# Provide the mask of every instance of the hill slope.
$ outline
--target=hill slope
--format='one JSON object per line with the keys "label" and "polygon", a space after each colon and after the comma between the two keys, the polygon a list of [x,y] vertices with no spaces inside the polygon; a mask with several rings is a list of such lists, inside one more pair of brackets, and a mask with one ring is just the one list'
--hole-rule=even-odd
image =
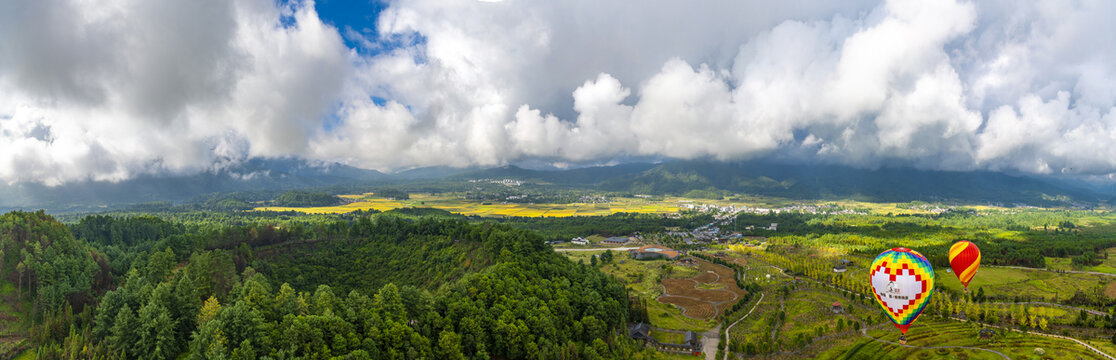
{"label": "hill slope", "polygon": [[120,182],[104,182],[88,181],[53,187],[36,184],[0,185],[0,210],[17,209],[46,209],[53,212],[102,210],[107,207],[161,201],[177,202],[192,199],[205,194],[268,190],[272,191],[364,183],[389,178],[385,174],[372,170],[361,169],[339,164],[316,164],[296,159],[281,159],[275,160],[253,159],[232,167],[193,175],[167,176],[143,176]]}
{"label": "hill slope", "polygon": [[1069,200],[1091,202],[1098,200],[1098,195],[1092,191],[1062,183],[990,172],[956,172],[887,168],[869,170],[829,165],[794,165],[757,162],[724,163],[708,162],[673,162],[660,165],[632,177],[617,177],[601,182],[600,187],[607,190],[659,194],[681,194],[693,190],[714,190],[802,199],[856,198],[875,201],[950,200],[1010,202],[1021,202],[1030,204],[1061,203]]}

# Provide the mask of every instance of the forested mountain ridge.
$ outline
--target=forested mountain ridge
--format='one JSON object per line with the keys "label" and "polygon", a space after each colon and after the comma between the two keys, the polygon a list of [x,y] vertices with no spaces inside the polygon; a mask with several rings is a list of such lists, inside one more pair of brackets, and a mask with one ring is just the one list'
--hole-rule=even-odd
{"label": "forested mountain ridge", "polygon": [[233,166],[210,170],[195,174],[144,175],[118,182],[100,181],[84,181],[55,186],[32,183],[0,184],[0,210],[25,208],[46,209],[54,211],[79,211],[102,210],[106,207],[162,201],[181,202],[209,194],[254,191],[280,191],[343,185],[364,184],[387,178],[387,175],[374,170],[366,170],[335,163],[314,163],[293,159],[252,159]]}
{"label": "forested mountain ridge", "polygon": [[43,208],[56,212],[100,211],[137,204],[160,202],[163,207],[186,203],[210,210],[241,210],[253,208],[255,203],[274,199],[285,191],[310,189],[329,194],[351,194],[396,187],[422,192],[467,191],[473,187],[468,181],[482,179],[516,179],[561,189],[572,188],[639,194],[684,195],[691,197],[719,197],[736,193],[798,199],[855,199],[886,202],[925,201],[953,201],[1062,206],[1073,203],[1110,202],[1116,188],[1056,177],[1015,176],[1002,173],[982,171],[955,172],[894,168],[862,169],[840,165],[791,164],[762,161],[724,162],[706,161],[672,161],[659,164],[637,163],[567,169],[532,170],[511,165],[485,169],[423,168],[388,174],[336,164],[314,164],[293,159],[267,160],[253,159],[239,165],[192,175],[142,176],[119,182],[80,182],[51,187],[39,184],[0,184],[0,209]]}
{"label": "forested mountain ridge", "polygon": [[[127,261],[112,261],[114,268],[104,272],[121,274],[92,305],[77,311],[74,302],[46,303],[29,315],[38,323],[29,332],[39,358],[194,359],[467,358],[631,358],[639,348],[617,332],[629,317],[628,297],[623,285],[591,267],[574,263],[553,252],[538,235],[499,224],[470,224],[457,220],[405,220],[387,215],[299,230],[256,225],[213,231],[181,226],[156,218],[90,218],[70,227],[77,237],[45,214],[12,213],[3,218],[20,230],[3,232],[6,245],[20,239],[54,237],[88,250],[89,263],[99,247]],[[305,272],[311,276],[293,287],[283,280],[299,272],[302,262],[331,262],[343,269],[379,274],[349,282],[350,272]],[[300,258],[317,251],[306,246],[350,246],[356,251],[347,258],[320,257],[293,261],[271,261],[277,257]],[[309,253],[267,254],[286,244]],[[401,269],[380,262],[407,255],[413,264],[401,260]],[[380,263],[342,264],[366,255]],[[94,274],[74,273],[79,282],[92,284]],[[471,262],[441,268],[438,262],[448,259]],[[99,295],[94,285],[76,292]],[[398,285],[409,277],[419,280]],[[26,302],[39,299],[25,294]],[[386,246],[384,255],[374,251]]]}
{"label": "forested mountain ridge", "polygon": [[665,163],[634,176],[618,177],[601,182],[600,187],[605,190],[653,194],[672,194],[681,195],[691,191],[756,194],[794,199],[832,199],[855,198],[871,201],[888,202],[900,202],[918,200],[959,200],[966,201],[1064,205],[1068,201],[1096,202],[1103,197],[1091,190],[1064,183],[1058,183],[1034,178],[979,171],[963,172],[933,171],[899,168],[860,169],[833,165],[793,165],[756,161],[731,163],[690,161]]}

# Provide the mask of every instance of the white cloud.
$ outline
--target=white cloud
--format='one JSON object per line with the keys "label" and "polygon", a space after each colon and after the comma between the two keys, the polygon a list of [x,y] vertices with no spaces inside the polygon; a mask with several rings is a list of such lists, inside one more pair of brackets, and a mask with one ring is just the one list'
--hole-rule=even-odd
{"label": "white cloud", "polygon": [[309,1],[278,4],[269,0],[115,1],[47,0],[22,4],[0,2],[0,110],[0,181],[58,183],[83,179],[118,180],[144,173],[199,171],[254,156],[296,156],[384,170],[425,165],[494,165],[534,159],[564,164],[636,156],[735,159],[777,155],[864,166],[895,164],[950,170],[982,169],[1101,175],[1116,171],[1116,80],[1116,25],[1105,18],[1116,6],[1104,1],[1023,3],[996,1],[779,2],[671,3],[570,1],[557,3],[403,0],[391,3],[376,22],[381,39],[359,38],[365,46],[396,45],[368,56],[346,47],[339,30],[323,23]]}

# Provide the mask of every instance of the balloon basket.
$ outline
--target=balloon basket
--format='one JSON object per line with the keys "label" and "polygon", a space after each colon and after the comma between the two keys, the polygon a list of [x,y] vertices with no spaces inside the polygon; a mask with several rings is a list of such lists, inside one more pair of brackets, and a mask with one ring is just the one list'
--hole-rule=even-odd
{"label": "balloon basket", "polygon": [[905,333],[904,335],[901,335],[899,339],[899,344],[902,345],[906,345],[907,341],[906,343]]}

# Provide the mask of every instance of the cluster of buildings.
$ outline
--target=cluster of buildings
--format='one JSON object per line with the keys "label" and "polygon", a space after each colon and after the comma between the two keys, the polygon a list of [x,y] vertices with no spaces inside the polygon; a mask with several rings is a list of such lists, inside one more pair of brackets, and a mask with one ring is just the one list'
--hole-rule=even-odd
{"label": "cluster of buildings", "polygon": [[484,183],[484,182],[496,184],[500,184],[510,186],[520,186],[524,183],[522,181],[514,179],[472,179],[468,181],[471,183]]}
{"label": "cluster of buildings", "polygon": [[760,214],[762,215],[772,213],[778,214],[784,213],[818,214],[841,215],[866,215],[866,212],[859,212],[855,210],[829,205],[793,205],[780,208],[769,208],[749,207],[745,206],[739,211],[747,213]]}
{"label": "cluster of buildings", "polygon": [[578,201],[581,203],[590,203],[594,204],[601,203],[608,203],[609,199],[602,195],[581,195]]}
{"label": "cluster of buildings", "polygon": [[731,205],[725,206],[713,204],[697,204],[686,202],[679,205],[680,210],[695,210],[703,212],[712,212],[735,213],[739,210],[735,205]]}
{"label": "cluster of buildings", "polygon": [[[623,245],[628,243],[634,241],[634,239],[630,237],[611,237],[600,241],[601,245],[611,245],[609,246]],[[575,237],[568,242],[572,244],[584,246],[590,244],[589,240],[583,237]],[[553,245],[564,243],[566,241],[551,241],[550,244]]]}

